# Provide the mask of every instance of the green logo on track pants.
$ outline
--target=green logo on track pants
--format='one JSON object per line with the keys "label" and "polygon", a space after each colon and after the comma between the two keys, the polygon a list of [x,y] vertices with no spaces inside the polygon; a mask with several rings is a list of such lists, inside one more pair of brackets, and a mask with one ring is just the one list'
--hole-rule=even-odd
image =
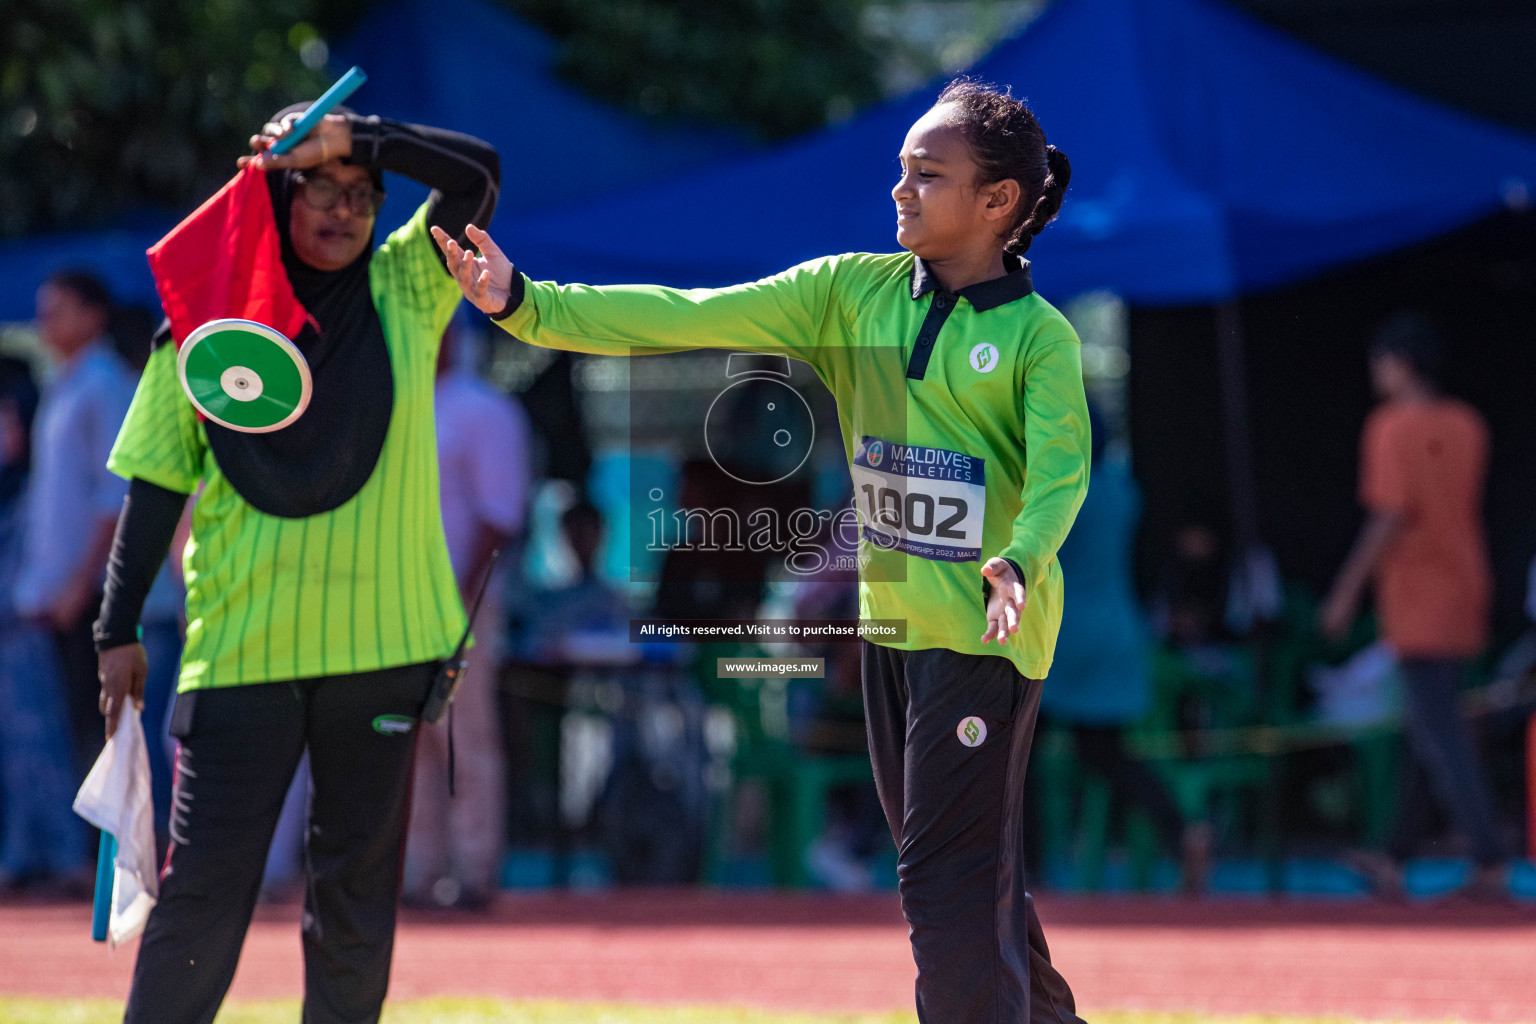
{"label": "green logo on track pants", "polygon": [[372,722],[373,729],[383,735],[401,735],[408,734],[414,726],[414,719],[408,716],[393,714],[383,714],[374,718]]}
{"label": "green logo on track pants", "polygon": [[974,748],[980,745],[986,739],[987,731],[985,723],[979,717],[971,716],[962,720],[957,727],[957,736],[965,746]]}

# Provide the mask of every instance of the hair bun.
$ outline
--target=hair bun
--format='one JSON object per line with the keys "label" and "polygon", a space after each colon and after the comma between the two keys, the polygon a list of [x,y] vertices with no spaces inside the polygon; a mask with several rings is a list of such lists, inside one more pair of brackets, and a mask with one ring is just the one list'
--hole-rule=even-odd
{"label": "hair bun", "polygon": [[1047,161],[1050,172],[1051,181],[1047,183],[1047,189],[1054,189],[1064,192],[1069,183],[1071,175],[1071,165],[1066,155],[1059,149],[1053,145],[1046,145],[1046,151]]}

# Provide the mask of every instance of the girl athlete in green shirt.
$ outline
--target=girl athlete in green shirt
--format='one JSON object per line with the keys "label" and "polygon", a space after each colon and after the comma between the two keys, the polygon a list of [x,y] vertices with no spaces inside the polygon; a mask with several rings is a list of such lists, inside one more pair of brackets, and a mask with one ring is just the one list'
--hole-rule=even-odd
{"label": "girl athlete in green shirt", "polygon": [[1076,1020],[1071,990],[1052,964],[1022,876],[1022,785],[1041,691],[1062,613],[1062,576],[1055,557],[1087,490],[1090,440],[1077,337],[1062,315],[1034,293],[1023,253],[1060,207],[1071,169],[1024,104],[1007,93],[959,80],[909,130],[900,153],[901,175],[894,188],[899,255],[848,254],[814,260],[760,281],[722,289],[560,286],[523,277],[482,229],[466,228],[477,255],[434,228],[434,235],[467,298],[516,336],[535,345],[608,355],[707,346],[783,354],[809,363],[835,395],[861,523],[860,617],[906,620],[904,641],[863,642],[863,681],[871,752],[878,792],[899,851],[900,892],[918,971],[917,1010],[923,1024],[1069,1023]]}

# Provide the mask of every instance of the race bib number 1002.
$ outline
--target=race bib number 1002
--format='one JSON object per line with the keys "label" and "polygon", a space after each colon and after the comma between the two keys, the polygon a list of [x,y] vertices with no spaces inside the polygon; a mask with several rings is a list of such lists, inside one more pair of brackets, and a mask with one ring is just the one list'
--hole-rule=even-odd
{"label": "race bib number 1002", "polygon": [[944,449],[903,444],[865,435],[861,439],[851,467],[855,498],[864,537],[881,547],[897,549],[922,558],[943,561],[971,561],[980,559],[985,504],[984,459]]}

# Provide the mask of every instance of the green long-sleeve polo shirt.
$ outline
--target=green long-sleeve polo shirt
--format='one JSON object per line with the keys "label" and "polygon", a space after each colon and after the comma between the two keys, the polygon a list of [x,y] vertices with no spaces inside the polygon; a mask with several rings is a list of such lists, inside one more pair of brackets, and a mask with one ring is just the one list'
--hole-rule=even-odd
{"label": "green long-sleeve polo shirt", "polygon": [[[1077,336],[1067,319],[1033,291],[1027,263],[1000,278],[947,293],[912,253],[840,255],[813,260],[759,281],[718,289],[565,285],[520,279],[522,302],[498,323],[515,336],[538,346],[610,356],[703,347],[786,355],[810,364],[835,397],[857,505],[866,518],[860,549],[860,618],[906,620],[906,640],[888,646],[1008,656],[1030,678],[1046,677],[1063,608],[1063,578],[1056,556],[1087,490],[1090,439]],[[1023,572],[1028,602],[1018,633],[1006,646],[979,643],[986,624],[980,564],[994,555],[1011,559]]]}

